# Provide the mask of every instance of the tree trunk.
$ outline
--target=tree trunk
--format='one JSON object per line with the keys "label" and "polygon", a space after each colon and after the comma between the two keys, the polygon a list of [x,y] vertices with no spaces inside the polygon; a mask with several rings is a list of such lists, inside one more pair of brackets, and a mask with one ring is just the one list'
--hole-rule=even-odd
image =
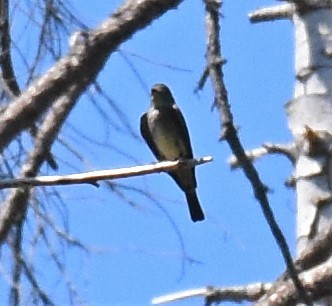
{"label": "tree trunk", "polygon": [[[332,174],[332,166],[330,149],[332,142],[332,9],[312,6],[308,7],[306,3],[306,7],[298,5],[296,12],[293,16],[293,21],[295,29],[295,67],[296,77],[294,97],[286,106],[289,125],[298,148],[298,154],[296,162],[295,173],[297,200],[297,250],[299,254],[323,228],[330,224],[332,215],[332,194],[331,190]],[[332,305],[327,299],[319,301],[319,305]]]}

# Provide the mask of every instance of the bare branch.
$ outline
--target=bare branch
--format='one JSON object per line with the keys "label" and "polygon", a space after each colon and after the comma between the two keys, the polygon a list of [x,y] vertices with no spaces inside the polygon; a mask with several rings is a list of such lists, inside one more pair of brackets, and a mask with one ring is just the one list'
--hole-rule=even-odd
{"label": "bare branch", "polygon": [[[298,272],[303,272],[317,266],[328,259],[331,255],[332,251],[332,246],[331,242],[332,238],[332,225],[330,225],[321,230],[313,239],[304,250],[300,253],[298,257],[294,262],[295,266]],[[285,279],[289,277],[287,271],[278,279]]]}
{"label": "bare branch", "polygon": [[173,293],[155,298],[152,300],[152,304],[156,305],[197,297],[203,297],[206,301],[206,305],[210,305],[214,303],[227,302],[234,302],[255,301],[258,299],[270,289],[271,284],[258,283],[254,284],[251,284],[247,286],[238,286],[223,288],[219,288],[209,287],[194,289],[183,291]]}
{"label": "bare branch", "polygon": [[[66,96],[58,99],[46,117],[38,132],[34,149],[30,154],[25,164],[22,168],[21,175],[22,178],[32,177],[36,176],[46,156],[50,152],[50,147],[54,140],[60,128],[67,117],[70,111],[75,104],[77,91],[75,86],[71,87]],[[26,212],[28,205],[28,201],[30,194],[30,187],[25,185],[25,187],[19,188],[13,191],[2,205],[0,215],[0,242],[4,241],[13,224],[25,217]]]}
{"label": "bare branch", "polygon": [[[267,305],[272,306],[289,306],[296,305],[299,300],[298,292],[292,281],[288,279],[289,280],[281,280],[275,284],[267,283],[261,283],[251,284],[247,286],[240,286],[220,288],[207,287],[182,291],[155,298],[152,300],[152,304],[157,305],[195,297],[204,297],[207,305],[212,305],[213,303],[228,302],[235,302],[240,303],[245,301],[256,302],[255,306],[263,306]],[[313,298],[319,298],[331,294],[332,290],[332,264],[328,262],[309,271],[300,274],[300,278],[306,290],[312,294]]]}
{"label": "bare branch", "polygon": [[[19,97],[9,105],[0,118],[0,153],[19,132],[31,125],[57,100],[52,109],[51,114],[47,116],[37,136],[35,147],[21,172],[23,178],[36,176],[47,152],[63,122],[79,96],[88,84],[92,82],[105,63],[108,57],[120,44],[131,36],[137,31],[146,26],[166,11],[177,6],[182,0],[145,0],[138,3],[129,0],[109,18],[96,29],[81,33],[80,37],[72,47],[68,55],[57,62],[42,78],[32,85]],[[12,225],[25,216],[30,194],[30,186],[14,190],[2,206],[0,214],[0,242],[4,241]],[[57,114],[59,118],[53,116],[52,113]]]}
{"label": "bare branch", "polygon": [[22,289],[21,285],[22,267],[22,260],[21,262],[22,254],[22,239],[23,225],[24,223],[22,219],[21,222],[18,222],[12,234],[12,240],[11,247],[13,255],[14,261],[13,269],[12,274],[12,279],[11,292],[10,297],[12,305],[21,305],[21,299]]}
{"label": "bare branch", "polygon": [[257,171],[247,157],[243,147],[237,134],[237,130],[234,125],[233,118],[230,108],[227,91],[223,79],[222,64],[223,66],[219,37],[220,26],[219,23],[219,10],[221,3],[219,0],[205,0],[206,10],[206,24],[208,44],[207,49],[207,58],[209,69],[209,73],[215,94],[215,104],[219,111],[220,118],[223,126],[222,136],[228,143],[234,155],[236,156],[253,188],[255,196],[259,203],[265,217],[269,225],[273,235],[281,251],[291,277],[301,297],[308,305],[313,304],[303,288],[298,276],[292,260],[291,254],[284,236],[274,217],[273,212],[270,207],[267,195],[267,188],[262,182]]}
{"label": "bare branch", "polygon": [[203,164],[212,161],[212,157],[209,156],[198,159],[171,161],[164,161],[149,165],[138,166],[127,168],[123,168],[111,170],[104,170],[59,176],[41,176],[32,178],[30,177],[4,180],[0,181],[0,189],[25,187],[48,186],[60,185],[77,184],[90,184],[98,186],[98,181],[103,180],[110,180],[144,175],[153,173],[166,172],[182,167],[191,167]]}
{"label": "bare branch", "polygon": [[[313,270],[308,270],[321,265],[323,266],[316,271],[322,271],[326,264],[322,264],[330,258],[332,251],[332,247],[331,243],[332,237],[332,225],[330,225],[319,232],[319,233],[308,245],[300,254],[298,258],[295,260],[294,264],[301,277],[304,275],[311,277],[318,274]],[[286,270],[285,274],[284,272],[273,285],[271,289],[268,293],[268,296],[264,297],[264,301],[271,299],[274,294],[279,292],[281,287],[282,289],[286,284],[289,280],[289,274]],[[285,295],[292,295],[293,293],[289,290],[288,293],[282,293]],[[328,267],[327,273],[332,273],[332,269]],[[328,278],[332,276],[327,275],[325,281],[329,283]],[[321,285],[317,282],[318,290]],[[304,274],[303,272],[307,272],[309,274]],[[317,297],[320,297],[318,293],[317,292]],[[315,287],[315,285],[311,285],[309,286]],[[290,296],[286,298],[291,298]]]}
{"label": "bare branch", "polygon": [[89,247],[75,237],[70,234],[68,229],[66,225],[62,228],[58,225],[56,221],[52,220],[52,219],[48,211],[44,211],[40,209],[40,202],[36,205],[31,205],[37,220],[39,224],[37,227],[35,238],[31,239],[33,242],[33,246],[39,238],[39,235],[43,235],[43,230],[38,228],[42,228],[45,223],[49,228],[53,230],[54,234],[62,241],[68,245],[72,247],[76,247],[88,253],[91,251]]}
{"label": "bare branch", "polygon": [[24,129],[32,125],[47,109],[56,99],[65,94],[73,86],[75,86],[77,98],[94,79],[104,65],[109,55],[117,49],[121,43],[131,37],[134,33],[148,25],[155,19],[170,9],[175,8],[182,0],[146,0],[138,2],[128,1],[121,7],[109,18],[97,28],[94,30],[84,32],[79,43],[73,46],[68,55],[58,61],[43,77],[33,84],[18,98],[9,105],[3,114],[0,121],[0,151],[20,132]]}
{"label": "bare branch", "polygon": [[[294,144],[273,144],[267,143],[262,145],[262,147],[254,149],[249,151],[245,151],[245,153],[248,159],[252,162],[253,162],[262,157],[269,154],[280,154],[285,156],[293,163],[294,163],[296,156],[296,145]],[[237,156],[233,155],[228,159],[228,163],[230,164],[231,169],[235,169],[241,166],[238,161]]]}
{"label": "bare branch", "polygon": [[206,305],[212,305],[213,303],[217,303],[227,301],[236,302],[240,303],[245,301],[249,301],[253,302],[256,301],[270,289],[272,285],[268,283],[255,283],[245,286],[238,286],[226,288],[210,288],[210,289],[206,297]]}
{"label": "bare branch", "polygon": [[196,86],[194,90],[194,93],[197,93],[203,89],[206,82],[209,76],[209,71],[208,67],[205,67],[205,68]]}
{"label": "bare branch", "polygon": [[295,4],[296,8],[297,12],[298,12],[301,14],[305,14],[306,12],[310,12],[314,10],[323,9],[331,9],[332,7],[332,5],[331,0],[290,0]]}
{"label": "bare branch", "polygon": [[60,273],[64,282],[66,283],[66,286],[69,292],[68,293],[70,294],[68,294],[71,299],[74,298],[79,301],[79,297],[78,293],[69,277],[68,277],[64,262],[60,259],[60,255],[56,252],[50,240],[46,234],[44,230],[41,234],[48,250],[49,255],[55,265]]}
{"label": "bare branch", "polygon": [[295,7],[293,4],[289,3],[284,3],[286,4],[277,5],[269,7],[263,8],[258,9],[248,15],[249,19],[252,23],[280,20],[287,19],[292,19],[292,17],[295,11]]}
{"label": "bare branch", "polygon": [[[314,300],[324,298],[332,293],[332,263],[328,261],[327,262],[318,266],[311,270],[304,272],[300,274],[300,279],[305,289],[310,295]],[[298,292],[294,285],[290,280],[286,280],[274,284],[271,290],[256,303],[255,302],[255,306],[263,306],[267,305],[272,306],[285,306],[298,305],[299,299]]]}
{"label": "bare branch", "polygon": [[34,290],[35,290],[41,300],[44,304],[45,305],[55,306],[55,305],[46,292],[41,288],[39,283],[34,274],[32,270],[27,264],[24,260],[22,260],[22,264],[25,274],[32,285]]}
{"label": "bare branch", "polygon": [[[176,66],[155,60],[151,59],[150,57],[148,58],[128,50],[123,49],[119,49],[118,52],[119,52],[126,55],[137,58],[143,61],[153,65],[162,67],[166,68],[170,70],[182,72],[187,73],[192,73],[194,72],[190,69],[184,68],[185,67]],[[149,88],[147,88],[147,92],[149,92]]]}
{"label": "bare branch", "polygon": [[9,0],[0,0],[0,64],[2,75],[3,80],[7,93],[10,98],[20,95],[20,89],[16,79],[12,63],[11,52],[11,39],[10,35],[8,10],[9,4]]}

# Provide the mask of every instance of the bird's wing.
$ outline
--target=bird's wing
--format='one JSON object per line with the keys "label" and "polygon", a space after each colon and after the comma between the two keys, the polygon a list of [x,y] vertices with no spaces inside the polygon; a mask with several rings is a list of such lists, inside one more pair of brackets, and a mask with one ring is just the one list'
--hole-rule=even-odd
{"label": "bird's wing", "polygon": [[142,136],[145,140],[151,150],[155,156],[158,160],[162,160],[165,159],[160,153],[157,147],[154,142],[148,126],[148,124],[147,113],[145,113],[141,116],[140,123],[140,131]]}
{"label": "bird's wing", "polygon": [[177,124],[175,125],[176,129],[178,129],[177,133],[178,135],[182,135],[183,139],[182,139],[185,145],[187,151],[186,158],[193,158],[193,154],[188,129],[184,118],[179,108],[176,105],[171,109],[173,120]]}
{"label": "bird's wing", "polygon": [[[169,128],[173,130],[177,135],[181,135],[181,139],[178,139],[179,143],[180,147],[186,149],[182,153],[182,158],[193,158],[193,154],[188,129],[184,118],[179,108],[175,105],[168,110],[163,112],[163,115],[169,117],[168,122],[172,123]],[[195,168],[182,169],[169,172],[169,175],[175,180],[178,185],[183,191],[187,191],[191,189],[196,188],[197,185],[195,175]]]}

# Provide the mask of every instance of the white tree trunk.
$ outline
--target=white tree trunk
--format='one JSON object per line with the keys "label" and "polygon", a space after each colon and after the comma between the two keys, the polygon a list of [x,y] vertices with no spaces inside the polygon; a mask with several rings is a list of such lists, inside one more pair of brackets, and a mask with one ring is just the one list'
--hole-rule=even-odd
{"label": "white tree trunk", "polygon": [[[332,216],[332,194],[331,190],[332,174],[332,167],[330,158],[332,145],[332,9],[317,9],[293,16],[295,31],[295,66],[296,78],[294,98],[287,104],[288,122],[299,150],[299,155],[297,159],[295,172],[297,199],[297,251],[300,253],[320,230],[331,222]],[[332,305],[327,300],[320,301],[319,305]]]}

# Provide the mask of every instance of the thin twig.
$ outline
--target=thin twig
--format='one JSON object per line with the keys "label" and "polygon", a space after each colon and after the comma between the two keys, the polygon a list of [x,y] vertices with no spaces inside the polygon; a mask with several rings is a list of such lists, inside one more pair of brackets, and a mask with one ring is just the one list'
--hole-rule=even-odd
{"label": "thin twig", "polygon": [[23,259],[22,262],[22,266],[26,275],[27,278],[31,284],[33,288],[38,295],[41,300],[44,304],[45,305],[55,306],[55,305],[46,292],[41,288],[37,279],[36,278],[34,273],[30,267],[29,268],[27,264]]}
{"label": "thin twig", "polygon": [[209,76],[209,71],[208,67],[205,67],[205,68],[196,86],[194,90],[194,93],[197,93],[203,89],[206,82]]}

